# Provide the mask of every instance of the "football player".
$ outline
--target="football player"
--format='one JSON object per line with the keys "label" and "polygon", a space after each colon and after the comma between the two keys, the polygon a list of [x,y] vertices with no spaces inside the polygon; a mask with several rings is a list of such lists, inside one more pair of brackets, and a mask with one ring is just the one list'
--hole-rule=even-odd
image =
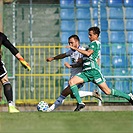
{"label": "football player", "polygon": [[13,93],[11,84],[8,79],[7,72],[6,68],[5,67],[4,63],[1,59],[1,53],[2,55],[1,46],[3,45],[8,49],[9,49],[12,54],[18,59],[23,66],[25,68],[29,70],[31,70],[31,69],[30,65],[26,62],[19,52],[16,47],[14,47],[11,43],[7,38],[7,37],[4,33],[0,32],[0,80],[3,86],[4,90],[4,94],[7,100],[9,106],[8,107],[8,111],[11,113],[19,112],[18,108],[17,110],[13,102]]}

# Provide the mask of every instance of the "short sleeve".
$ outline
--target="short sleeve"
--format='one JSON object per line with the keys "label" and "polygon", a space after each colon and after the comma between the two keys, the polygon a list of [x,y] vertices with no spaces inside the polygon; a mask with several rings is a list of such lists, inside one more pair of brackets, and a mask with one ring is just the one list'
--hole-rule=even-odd
{"label": "short sleeve", "polygon": [[71,55],[72,51],[70,50],[66,52],[66,55],[69,56]]}
{"label": "short sleeve", "polygon": [[89,46],[89,49],[92,49],[94,52],[97,48],[97,46],[96,42],[92,42]]}

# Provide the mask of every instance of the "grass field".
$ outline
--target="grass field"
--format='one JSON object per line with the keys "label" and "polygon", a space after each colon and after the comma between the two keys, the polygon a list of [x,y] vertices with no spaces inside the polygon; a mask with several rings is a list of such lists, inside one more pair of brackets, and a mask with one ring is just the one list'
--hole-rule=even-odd
{"label": "grass field", "polygon": [[23,112],[12,114],[10,114],[6,112],[1,112],[0,115],[0,133],[133,133],[133,112],[129,111],[119,112],[85,112],[81,111],[83,112],[52,112],[48,113],[36,112]]}

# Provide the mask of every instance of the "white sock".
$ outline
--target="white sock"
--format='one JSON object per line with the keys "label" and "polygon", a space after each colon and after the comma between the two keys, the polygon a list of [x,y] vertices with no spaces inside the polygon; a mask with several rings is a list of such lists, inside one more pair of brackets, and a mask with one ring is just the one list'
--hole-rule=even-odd
{"label": "white sock", "polygon": [[11,101],[7,104],[10,106],[14,106],[14,105],[13,101]]}
{"label": "white sock", "polygon": [[56,100],[54,103],[54,104],[51,105],[48,110],[51,111],[52,111],[62,104],[64,101],[64,100],[66,97],[62,95],[60,95]]}
{"label": "white sock", "polygon": [[93,96],[93,92],[85,91],[79,91],[79,94],[81,98],[87,96]]}

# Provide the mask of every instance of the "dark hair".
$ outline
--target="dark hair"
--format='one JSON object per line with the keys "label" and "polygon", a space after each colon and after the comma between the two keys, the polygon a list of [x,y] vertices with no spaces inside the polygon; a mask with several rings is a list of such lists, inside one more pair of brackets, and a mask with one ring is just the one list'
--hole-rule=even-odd
{"label": "dark hair", "polygon": [[69,39],[74,38],[74,40],[78,40],[79,43],[80,41],[80,40],[78,36],[76,35],[72,35],[67,39],[71,40]]}
{"label": "dark hair", "polygon": [[100,33],[100,29],[97,27],[91,27],[87,30],[89,31],[93,31],[93,33],[98,35],[98,37]]}

